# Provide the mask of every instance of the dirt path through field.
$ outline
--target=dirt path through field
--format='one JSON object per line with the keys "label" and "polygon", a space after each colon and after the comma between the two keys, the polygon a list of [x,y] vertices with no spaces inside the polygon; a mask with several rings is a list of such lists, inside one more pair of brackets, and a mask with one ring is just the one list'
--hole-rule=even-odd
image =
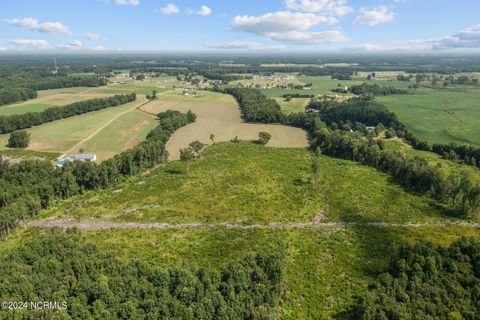
{"label": "dirt path through field", "polygon": [[253,140],[258,138],[258,133],[262,131],[268,132],[273,136],[267,146],[274,147],[304,148],[308,147],[308,140],[307,133],[302,129],[281,125],[255,124],[247,124],[242,121],[239,107],[233,97],[223,94],[199,91],[199,96],[195,97],[189,96],[182,96],[180,91],[172,91],[167,94],[162,96],[157,100],[139,108],[147,113],[156,114],[168,110],[177,110],[182,112],[186,112],[190,110],[197,115],[197,120],[193,123],[181,128],[174,133],[168,142],[166,147],[170,155],[169,160],[179,160],[179,149],[187,147],[193,140],[198,140],[206,144],[211,144],[210,135],[213,134],[215,142],[224,141],[229,141],[235,137],[237,137],[242,140]]}
{"label": "dirt path through field", "polygon": [[107,127],[117,119],[128,113],[136,110],[141,108],[144,105],[150,102],[150,101],[146,99],[143,95],[137,95],[137,97],[141,97],[139,103],[133,106],[127,110],[119,114],[112,118],[107,122],[88,136],[77,143],[68,150],[63,153],[59,158],[62,158],[76,151],[81,146],[101,132],[101,131]]}
{"label": "dirt path through field", "polygon": [[427,223],[413,223],[409,222],[399,223],[375,222],[322,222],[320,218],[316,218],[309,222],[273,222],[265,224],[238,224],[225,222],[221,223],[181,223],[177,224],[171,223],[148,223],[126,222],[98,221],[76,221],[72,219],[49,219],[32,221],[21,224],[25,227],[57,228],[68,229],[75,228],[83,230],[120,229],[217,229],[221,228],[232,229],[300,229],[328,227],[342,227],[351,226],[366,227],[370,226],[375,227],[419,228],[424,227],[437,227],[460,226],[471,228],[480,228],[480,224],[471,222],[449,222]]}

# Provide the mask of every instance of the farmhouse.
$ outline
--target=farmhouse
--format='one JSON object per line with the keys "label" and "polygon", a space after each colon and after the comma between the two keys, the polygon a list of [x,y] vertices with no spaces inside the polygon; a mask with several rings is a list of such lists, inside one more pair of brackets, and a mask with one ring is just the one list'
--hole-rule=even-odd
{"label": "farmhouse", "polygon": [[97,160],[96,159],[96,154],[74,154],[73,156],[73,160],[76,161],[86,161],[88,162]]}

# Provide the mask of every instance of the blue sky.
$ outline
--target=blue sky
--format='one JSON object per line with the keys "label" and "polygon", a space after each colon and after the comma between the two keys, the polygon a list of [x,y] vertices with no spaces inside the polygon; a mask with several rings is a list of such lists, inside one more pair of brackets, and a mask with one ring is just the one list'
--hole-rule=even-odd
{"label": "blue sky", "polygon": [[430,51],[447,52],[480,49],[480,1],[476,0],[249,0],[86,0],[77,1],[57,0],[2,0],[0,15],[0,51],[7,52],[14,50],[73,51],[256,51],[350,51],[393,52]]}

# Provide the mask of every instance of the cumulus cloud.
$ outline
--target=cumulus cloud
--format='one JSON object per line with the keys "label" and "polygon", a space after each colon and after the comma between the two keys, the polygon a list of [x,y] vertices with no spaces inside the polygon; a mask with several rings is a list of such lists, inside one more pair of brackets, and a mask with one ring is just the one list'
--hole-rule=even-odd
{"label": "cumulus cloud", "polygon": [[3,51],[7,51],[7,49],[2,47],[0,47],[0,52]]}
{"label": "cumulus cloud", "polygon": [[310,13],[284,11],[286,12],[280,12],[268,13],[261,16],[236,16],[231,23],[233,29],[239,31],[265,36],[273,40],[297,44],[314,44],[335,42],[348,40],[348,38],[339,31],[335,30],[331,31],[315,32],[308,31],[308,29],[320,24],[334,24],[338,21],[332,16],[323,16]]}
{"label": "cumulus cloud", "polygon": [[340,42],[349,40],[349,38],[339,31],[335,30],[330,31],[316,32],[294,31],[287,32],[283,33],[270,33],[269,36],[271,39],[283,42],[288,42],[294,44],[312,45],[315,44],[329,43]]}
{"label": "cumulus cloud", "polygon": [[237,40],[239,41],[234,41],[218,43],[209,43],[205,44],[206,47],[214,49],[231,50],[252,50],[256,51],[265,50],[276,50],[286,48],[282,45],[264,45],[260,43],[251,41],[247,41]]}
{"label": "cumulus cloud", "polygon": [[477,25],[459,32],[437,39],[433,40],[434,43],[433,46],[434,49],[443,49],[466,48],[480,48],[480,25]]}
{"label": "cumulus cloud", "polygon": [[376,25],[388,22],[393,21],[395,14],[389,10],[386,6],[381,5],[371,9],[367,9],[365,8],[361,9],[361,15],[354,20],[354,24],[363,25],[376,26]]}
{"label": "cumulus cloud", "polygon": [[164,14],[171,15],[173,14],[177,14],[180,13],[180,9],[174,4],[170,3],[168,4],[167,4],[159,10]]}
{"label": "cumulus cloud", "polygon": [[39,23],[39,21],[31,17],[21,18],[10,19],[4,20],[9,24],[24,28],[31,30],[34,30],[42,32],[53,33],[60,33],[66,35],[70,35],[73,33],[66,26],[59,22],[47,22]]}
{"label": "cumulus cloud", "polygon": [[48,42],[49,41],[38,39],[16,39],[12,40],[9,40],[9,43],[17,47],[35,49],[48,49],[50,46]]}
{"label": "cumulus cloud", "polygon": [[97,34],[93,33],[86,33],[85,36],[86,39],[89,40],[95,41],[104,40],[104,37],[101,36]]}
{"label": "cumulus cloud", "polygon": [[307,12],[314,13],[319,13],[330,14],[336,16],[343,16],[348,14],[352,12],[353,8],[347,5],[347,0],[285,0],[285,4],[286,8],[291,10]]}
{"label": "cumulus cloud", "polygon": [[79,40],[75,40],[65,45],[57,45],[56,47],[57,49],[74,50],[82,49],[83,45],[83,43]]}
{"label": "cumulus cloud", "polygon": [[204,5],[203,5],[197,10],[187,9],[186,8],[185,13],[189,15],[191,14],[203,16],[208,16],[213,12],[212,9]]}
{"label": "cumulus cloud", "polygon": [[232,22],[232,27],[236,30],[263,35],[274,32],[276,33],[300,30],[306,30],[314,26],[322,23],[333,24],[338,21],[332,17],[320,16],[309,13],[300,13],[298,12],[294,13],[287,11],[284,12],[280,12],[268,13],[261,16],[235,16]]}
{"label": "cumulus cloud", "polygon": [[462,31],[441,37],[426,39],[418,39],[402,41],[393,41],[384,45],[364,44],[348,48],[344,50],[361,51],[410,51],[414,52],[423,51],[456,49],[480,49],[480,24],[466,29]]}
{"label": "cumulus cloud", "polygon": [[211,14],[212,12],[212,10],[208,7],[204,5],[201,6],[201,7],[195,14],[203,16],[207,16]]}
{"label": "cumulus cloud", "polygon": [[127,6],[138,6],[140,2],[140,0],[116,0],[114,1],[116,5]]}

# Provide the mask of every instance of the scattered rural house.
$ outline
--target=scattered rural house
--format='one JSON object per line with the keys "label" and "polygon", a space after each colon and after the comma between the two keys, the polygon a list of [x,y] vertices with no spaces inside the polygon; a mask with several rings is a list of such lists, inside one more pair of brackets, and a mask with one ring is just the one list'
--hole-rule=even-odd
{"label": "scattered rural house", "polygon": [[85,161],[87,162],[96,161],[96,154],[74,154],[73,156],[69,157],[62,158],[57,160],[56,161],[55,163],[57,167],[62,167],[69,162],[74,161]]}
{"label": "scattered rural house", "polygon": [[372,126],[367,126],[366,129],[370,131],[375,131],[376,127]]}
{"label": "scattered rural house", "polygon": [[304,111],[307,113],[318,113],[319,111],[319,110],[311,108],[308,108]]}
{"label": "scattered rural house", "polygon": [[309,86],[305,86],[304,88],[303,86],[303,90],[310,90],[313,88]]}
{"label": "scattered rural house", "polygon": [[85,161],[89,162],[92,161],[96,161],[96,154],[74,154],[73,156],[73,160],[76,161]]}

